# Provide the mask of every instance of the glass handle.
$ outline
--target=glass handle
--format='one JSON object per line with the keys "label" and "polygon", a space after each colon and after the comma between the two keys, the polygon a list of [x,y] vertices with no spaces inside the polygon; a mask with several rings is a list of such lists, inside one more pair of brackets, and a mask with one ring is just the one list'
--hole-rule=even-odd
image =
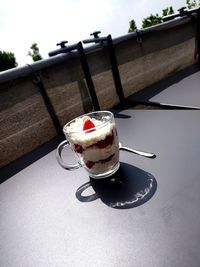
{"label": "glass handle", "polygon": [[72,170],[77,169],[81,167],[82,167],[81,163],[79,162],[75,164],[68,164],[63,161],[62,156],[62,151],[66,146],[66,148],[69,147],[69,142],[66,140],[65,140],[59,144],[56,150],[56,158],[61,167],[65,168],[63,169]]}

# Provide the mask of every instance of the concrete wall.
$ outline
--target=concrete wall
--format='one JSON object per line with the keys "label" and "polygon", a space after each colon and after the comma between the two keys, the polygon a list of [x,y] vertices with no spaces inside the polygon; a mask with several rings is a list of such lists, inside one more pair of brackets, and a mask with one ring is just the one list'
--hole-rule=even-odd
{"label": "concrete wall", "polygon": [[[179,22],[165,24],[146,33],[141,32],[142,44],[138,43],[133,33],[121,38],[114,40],[115,51],[124,92],[126,97],[196,62],[196,25],[193,19],[184,19]],[[0,84],[0,167],[1,167],[29,152],[56,136],[57,134],[43,101],[38,88],[33,83],[30,75],[9,80]],[[51,100],[57,115],[62,125],[78,115],[94,110],[92,104],[79,60],[76,55],[73,56],[56,64],[50,64],[46,67],[41,68],[40,73],[43,83]],[[116,93],[109,61],[108,52],[106,47],[96,47],[86,54],[101,109],[108,109],[119,103],[119,99]]]}

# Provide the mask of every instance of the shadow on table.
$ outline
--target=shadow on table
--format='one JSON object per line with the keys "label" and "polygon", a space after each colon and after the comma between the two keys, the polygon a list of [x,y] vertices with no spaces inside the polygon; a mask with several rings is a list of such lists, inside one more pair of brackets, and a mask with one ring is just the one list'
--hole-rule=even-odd
{"label": "shadow on table", "polygon": [[131,118],[131,116],[126,114],[121,113],[121,109],[111,109],[111,111],[114,115],[115,118],[123,119],[127,119]]}
{"label": "shadow on table", "polygon": [[[82,202],[90,202],[100,198],[104,204],[110,207],[118,209],[124,209],[133,208],[141,205],[148,201],[152,197],[156,191],[157,187],[157,183],[155,178],[151,174],[146,172],[143,170],[129,164],[122,162],[118,171],[114,175],[109,178],[99,180],[90,178],[90,181],[84,184],[76,190],[76,195],[77,199]],[[83,196],[83,192],[91,186],[95,192],[94,194],[87,196]]]}

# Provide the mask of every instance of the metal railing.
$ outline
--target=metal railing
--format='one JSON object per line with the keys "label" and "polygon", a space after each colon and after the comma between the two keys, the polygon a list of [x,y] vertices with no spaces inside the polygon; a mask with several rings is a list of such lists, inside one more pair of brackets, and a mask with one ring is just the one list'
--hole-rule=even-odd
{"label": "metal railing", "polygon": [[[163,23],[152,26],[148,28],[135,31],[113,39],[112,40],[114,46],[127,40],[132,39],[136,39],[136,40],[140,37],[144,36],[147,34],[166,29],[177,26],[183,23],[187,23],[191,18],[196,18],[199,11],[199,9],[195,9],[193,10],[183,14],[185,15],[176,14],[165,17]],[[69,46],[68,46],[62,50],[62,53],[60,53],[60,49],[57,49],[58,54],[54,49],[55,54],[54,55],[50,52],[51,57],[35,62],[30,64],[34,71],[38,71],[57,64],[62,63],[71,58],[78,57],[78,51],[74,50],[73,52],[71,49],[78,44],[74,44]],[[12,80],[22,77],[26,77],[31,75],[31,71],[29,66],[25,65],[1,72],[0,73],[0,84]],[[84,51],[86,55],[94,52],[97,50],[103,50],[102,44],[98,42],[88,47],[84,47]],[[108,46],[105,42],[104,47]],[[70,53],[68,52],[69,48],[71,51]]]}
{"label": "metal railing", "polygon": [[[0,73],[0,84],[21,77],[30,77],[35,85],[38,86],[39,90],[56,129],[58,134],[62,134],[62,129],[55,111],[46,91],[40,75],[39,71],[52,65],[62,63],[69,59],[74,57],[79,59],[88,88],[94,109],[99,111],[100,107],[91,75],[89,65],[87,59],[87,54],[93,53],[97,50],[107,49],[111,66],[112,73],[117,95],[118,95],[120,102],[123,102],[125,98],[124,96],[117,60],[115,53],[115,45],[119,44],[126,40],[135,39],[142,46],[142,37],[151,32],[153,32],[171,28],[186,22],[191,19],[195,19],[197,23],[197,34],[198,54],[200,54],[200,8],[194,10],[188,11],[181,9],[178,14],[174,14],[163,18],[165,22],[161,24],[153,26],[149,28],[136,31],[114,39],[109,35],[105,37],[99,37],[99,32],[92,33],[93,37],[92,39],[87,39],[72,45],[66,46],[67,41],[64,41],[58,44],[60,48],[50,52],[49,53],[50,58],[43,60],[21,67],[16,68]],[[84,48],[83,44],[95,43],[89,47]]]}

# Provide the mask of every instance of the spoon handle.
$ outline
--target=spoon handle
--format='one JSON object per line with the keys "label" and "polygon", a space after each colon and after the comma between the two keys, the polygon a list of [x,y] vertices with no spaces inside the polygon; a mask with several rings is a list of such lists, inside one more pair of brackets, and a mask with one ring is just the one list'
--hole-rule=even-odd
{"label": "spoon handle", "polygon": [[155,158],[157,156],[153,153],[145,152],[136,150],[126,147],[121,146],[120,149],[123,150],[131,152],[145,157],[151,158]]}

